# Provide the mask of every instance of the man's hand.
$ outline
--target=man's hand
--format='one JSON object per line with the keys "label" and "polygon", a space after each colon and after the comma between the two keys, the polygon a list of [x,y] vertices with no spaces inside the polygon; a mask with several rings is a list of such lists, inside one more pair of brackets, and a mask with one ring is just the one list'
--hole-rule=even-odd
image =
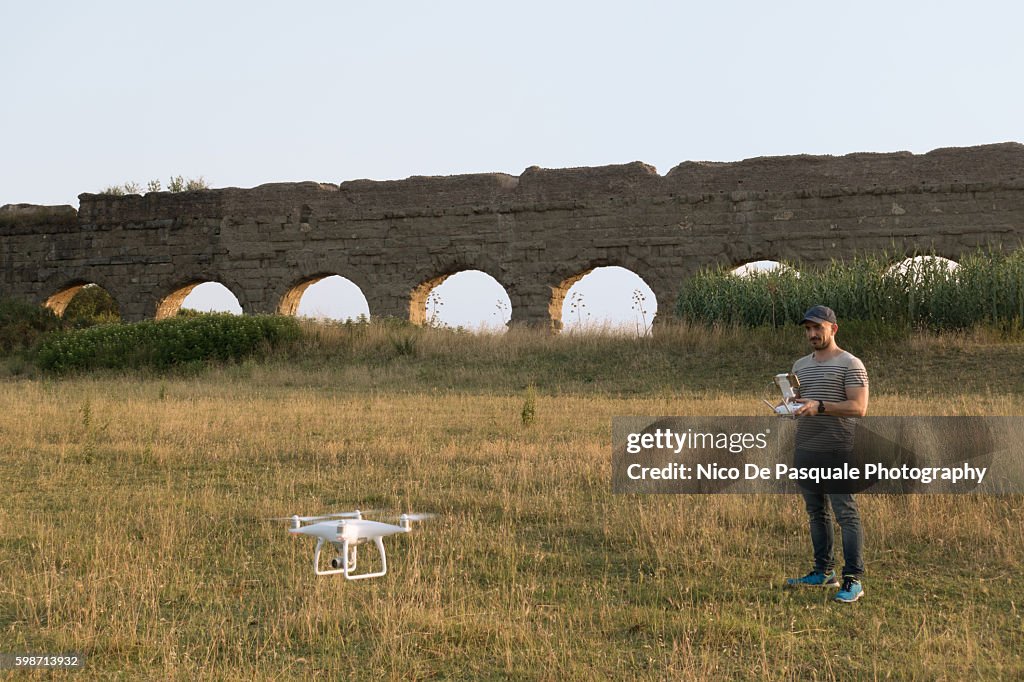
{"label": "man's hand", "polygon": [[818,406],[819,401],[814,399],[794,398],[792,402],[800,404],[800,406],[795,413],[795,416],[801,417],[806,416],[812,416],[817,414]]}

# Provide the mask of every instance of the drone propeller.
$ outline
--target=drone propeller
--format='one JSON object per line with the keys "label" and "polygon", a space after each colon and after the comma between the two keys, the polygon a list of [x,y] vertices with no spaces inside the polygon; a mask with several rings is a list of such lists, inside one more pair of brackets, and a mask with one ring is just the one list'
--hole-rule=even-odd
{"label": "drone propeller", "polygon": [[385,517],[390,519],[402,521],[422,521],[432,519],[437,517],[437,514],[431,513],[406,513],[402,514],[396,514]]}
{"label": "drone propeller", "polygon": [[310,522],[331,519],[340,519],[349,518],[354,519],[361,518],[362,515],[374,513],[374,510],[357,510],[348,512],[340,512],[314,516],[300,516],[274,517],[269,520],[276,520]]}

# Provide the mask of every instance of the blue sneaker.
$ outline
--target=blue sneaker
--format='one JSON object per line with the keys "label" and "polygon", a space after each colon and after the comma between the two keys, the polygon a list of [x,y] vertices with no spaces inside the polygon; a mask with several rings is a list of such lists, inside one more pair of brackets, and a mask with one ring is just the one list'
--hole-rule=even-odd
{"label": "blue sneaker", "polygon": [[819,587],[834,587],[840,585],[834,570],[826,573],[815,570],[802,577],[786,579],[786,587],[810,586]]}
{"label": "blue sneaker", "polygon": [[849,603],[855,602],[864,595],[864,589],[859,580],[851,576],[844,576],[842,586],[833,599],[838,602]]}

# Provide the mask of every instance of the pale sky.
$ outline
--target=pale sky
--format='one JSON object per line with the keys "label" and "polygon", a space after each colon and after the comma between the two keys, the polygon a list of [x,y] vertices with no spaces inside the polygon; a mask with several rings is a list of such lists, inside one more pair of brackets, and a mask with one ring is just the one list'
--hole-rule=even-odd
{"label": "pale sky", "polygon": [[644,161],[664,173],[684,160],[730,161],[759,156],[908,150],[919,154],[940,147],[1023,141],[1024,5],[1014,2],[773,2],[372,2],[124,2],[66,3],[0,1],[0,203],[77,204],[77,194],[131,181],[203,176],[213,187],[251,187],[265,182],[381,179],[496,171],[518,175],[528,166],[573,167]]}

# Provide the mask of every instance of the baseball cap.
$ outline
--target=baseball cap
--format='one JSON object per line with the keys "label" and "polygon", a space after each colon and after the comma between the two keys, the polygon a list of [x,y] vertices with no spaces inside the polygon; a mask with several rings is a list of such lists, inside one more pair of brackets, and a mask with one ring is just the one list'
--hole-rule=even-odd
{"label": "baseball cap", "polygon": [[836,324],[837,320],[835,313],[831,308],[821,305],[816,305],[807,310],[799,323],[801,325],[808,320],[817,323],[824,323],[826,322]]}

